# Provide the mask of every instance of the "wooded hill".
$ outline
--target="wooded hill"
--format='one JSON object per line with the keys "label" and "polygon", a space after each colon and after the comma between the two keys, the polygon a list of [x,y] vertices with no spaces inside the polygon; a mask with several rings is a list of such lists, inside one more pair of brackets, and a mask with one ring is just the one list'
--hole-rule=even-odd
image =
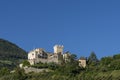
{"label": "wooded hill", "polygon": [[15,44],[3,39],[0,39],[0,67],[4,67],[7,66],[8,67],[17,65],[21,59],[27,59],[27,55],[26,51],[22,49]]}

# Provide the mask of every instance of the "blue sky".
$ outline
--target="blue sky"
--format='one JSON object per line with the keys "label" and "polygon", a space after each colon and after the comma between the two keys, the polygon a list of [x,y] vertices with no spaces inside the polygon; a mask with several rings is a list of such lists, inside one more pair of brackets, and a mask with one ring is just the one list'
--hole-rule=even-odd
{"label": "blue sky", "polygon": [[1,0],[0,3],[0,38],[2,38],[10,41],[16,44],[27,51],[29,51],[33,49],[34,48],[43,48],[47,51],[53,52],[53,47],[55,44],[59,44],[64,45],[64,51],[69,51],[78,55],[78,57],[83,56],[88,57],[93,50],[99,58],[103,57],[104,56],[111,56],[115,54],[120,53],[120,9],[119,11],[120,5],[119,6],[120,2],[119,0]]}

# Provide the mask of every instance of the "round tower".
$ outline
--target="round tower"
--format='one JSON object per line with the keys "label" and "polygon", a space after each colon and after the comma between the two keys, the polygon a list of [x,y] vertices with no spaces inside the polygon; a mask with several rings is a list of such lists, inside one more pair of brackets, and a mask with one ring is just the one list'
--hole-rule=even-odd
{"label": "round tower", "polygon": [[63,54],[63,47],[64,49],[63,45],[56,45],[52,48],[54,49],[54,53],[59,53]]}

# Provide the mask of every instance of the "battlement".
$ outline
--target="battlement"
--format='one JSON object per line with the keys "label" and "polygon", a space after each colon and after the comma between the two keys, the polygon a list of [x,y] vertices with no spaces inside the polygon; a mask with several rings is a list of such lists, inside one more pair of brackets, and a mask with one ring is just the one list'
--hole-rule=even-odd
{"label": "battlement", "polygon": [[63,51],[64,46],[62,45],[56,45],[52,48],[54,49],[54,53],[61,53],[62,55]]}
{"label": "battlement", "polygon": [[55,45],[54,48],[56,47],[57,48],[64,48],[64,46],[62,45]]}

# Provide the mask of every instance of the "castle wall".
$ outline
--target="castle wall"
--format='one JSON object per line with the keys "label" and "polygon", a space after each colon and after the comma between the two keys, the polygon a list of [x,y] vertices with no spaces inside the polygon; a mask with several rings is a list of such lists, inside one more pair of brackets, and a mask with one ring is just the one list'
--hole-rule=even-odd
{"label": "castle wall", "polygon": [[53,62],[58,63],[58,55],[57,54],[55,55],[55,54],[50,57],[48,57],[48,63]]}
{"label": "castle wall", "polygon": [[79,66],[84,67],[85,69],[86,65],[86,60],[79,60]]}
{"label": "castle wall", "polygon": [[42,62],[43,63],[47,63],[49,61],[46,59],[38,58],[40,59],[36,59],[36,63]]}

